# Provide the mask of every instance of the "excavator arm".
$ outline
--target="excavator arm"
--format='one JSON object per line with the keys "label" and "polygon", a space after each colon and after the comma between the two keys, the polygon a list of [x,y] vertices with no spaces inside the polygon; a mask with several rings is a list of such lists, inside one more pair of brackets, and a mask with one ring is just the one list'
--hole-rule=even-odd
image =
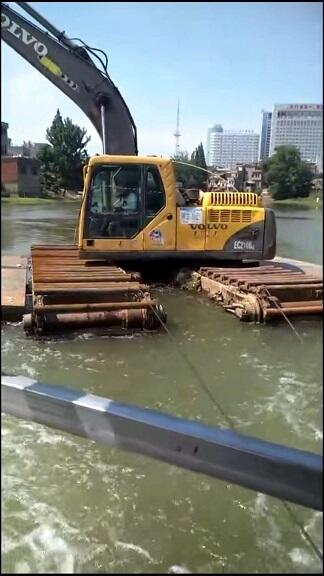
{"label": "excavator arm", "polygon": [[23,10],[27,12],[48,31],[43,30],[19,14],[6,4],[1,3],[1,36],[3,40],[79,106],[91,121],[102,139],[103,145],[103,153],[121,155],[137,155],[137,142],[136,127],[129,110],[121,94],[108,75],[105,63],[102,72],[95,64],[89,55],[90,53],[99,59],[95,50],[84,45],[79,45],[66,37],[64,32],[58,30],[25,2],[17,2]]}

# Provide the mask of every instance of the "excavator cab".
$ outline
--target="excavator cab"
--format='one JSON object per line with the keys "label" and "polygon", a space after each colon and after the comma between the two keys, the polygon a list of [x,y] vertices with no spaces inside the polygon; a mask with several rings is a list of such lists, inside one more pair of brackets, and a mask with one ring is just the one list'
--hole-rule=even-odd
{"label": "excavator cab", "polygon": [[201,260],[211,259],[240,261],[246,259],[253,260],[272,259],[275,254],[276,236],[275,221],[272,211],[261,207],[257,194],[232,192],[200,192],[189,190],[179,190],[176,185],[173,163],[168,158],[102,155],[91,158],[85,172],[84,192],[79,225],[79,244],[80,256],[87,259],[130,260],[168,259]]}
{"label": "excavator cab", "polygon": [[156,252],[167,251],[174,251],[176,246],[176,203],[174,195],[175,184],[172,164],[170,160],[155,157],[115,156],[102,155],[91,158],[86,168],[83,197],[79,228],[79,247],[81,255],[87,258],[109,258],[128,259],[137,256],[153,256]]}

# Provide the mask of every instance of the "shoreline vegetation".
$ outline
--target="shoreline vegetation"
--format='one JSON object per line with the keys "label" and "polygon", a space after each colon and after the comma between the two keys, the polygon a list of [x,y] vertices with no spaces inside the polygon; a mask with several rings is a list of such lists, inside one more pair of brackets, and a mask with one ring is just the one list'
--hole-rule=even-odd
{"label": "shoreline vegetation", "polygon": [[318,195],[319,201],[316,200],[317,196],[311,195],[309,197],[303,198],[297,198],[281,200],[275,200],[271,202],[271,203],[274,208],[277,206],[306,207],[304,208],[323,208],[323,201],[321,196]]}
{"label": "shoreline vegetation", "polygon": [[13,196],[2,196],[0,201],[7,204],[18,205],[40,205],[48,203],[75,203],[81,201],[81,196],[73,197],[46,196],[34,197],[25,197],[17,196],[11,195]]}
{"label": "shoreline vegetation", "polygon": [[[49,203],[72,203],[81,202],[82,195],[78,196],[68,196],[64,197],[60,196],[27,197],[13,196],[1,196],[1,202],[14,205],[39,205]],[[275,207],[286,206],[308,208],[323,208],[323,202],[322,195],[317,195],[313,193],[308,197],[303,197],[280,200],[274,200],[269,196],[263,206],[277,208]]]}

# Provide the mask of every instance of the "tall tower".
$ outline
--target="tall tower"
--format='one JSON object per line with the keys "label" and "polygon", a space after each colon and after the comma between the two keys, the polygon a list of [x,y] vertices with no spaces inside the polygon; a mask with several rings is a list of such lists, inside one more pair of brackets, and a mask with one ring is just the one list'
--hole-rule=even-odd
{"label": "tall tower", "polygon": [[176,129],[174,134],[175,138],[175,155],[177,158],[180,154],[180,146],[179,142],[181,134],[180,131],[180,111],[179,100],[178,98],[177,114]]}

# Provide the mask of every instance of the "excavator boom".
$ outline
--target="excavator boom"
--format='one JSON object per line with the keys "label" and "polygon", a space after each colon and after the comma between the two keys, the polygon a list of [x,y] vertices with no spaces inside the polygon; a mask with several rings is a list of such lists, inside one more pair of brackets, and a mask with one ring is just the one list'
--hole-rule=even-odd
{"label": "excavator boom", "polygon": [[108,154],[137,155],[137,142],[136,127],[129,110],[117,87],[113,83],[104,67],[103,72],[98,68],[89,56],[89,51],[92,55],[97,56],[94,50],[85,46],[77,45],[56,29],[25,2],[19,2],[20,7],[30,14],[43,26],[49,31],[46,32],[22,16],[7,5],[2,3],[1,8],[1,36],[3,40],[79,106],[95,127],[103,142],[103,153]]}

